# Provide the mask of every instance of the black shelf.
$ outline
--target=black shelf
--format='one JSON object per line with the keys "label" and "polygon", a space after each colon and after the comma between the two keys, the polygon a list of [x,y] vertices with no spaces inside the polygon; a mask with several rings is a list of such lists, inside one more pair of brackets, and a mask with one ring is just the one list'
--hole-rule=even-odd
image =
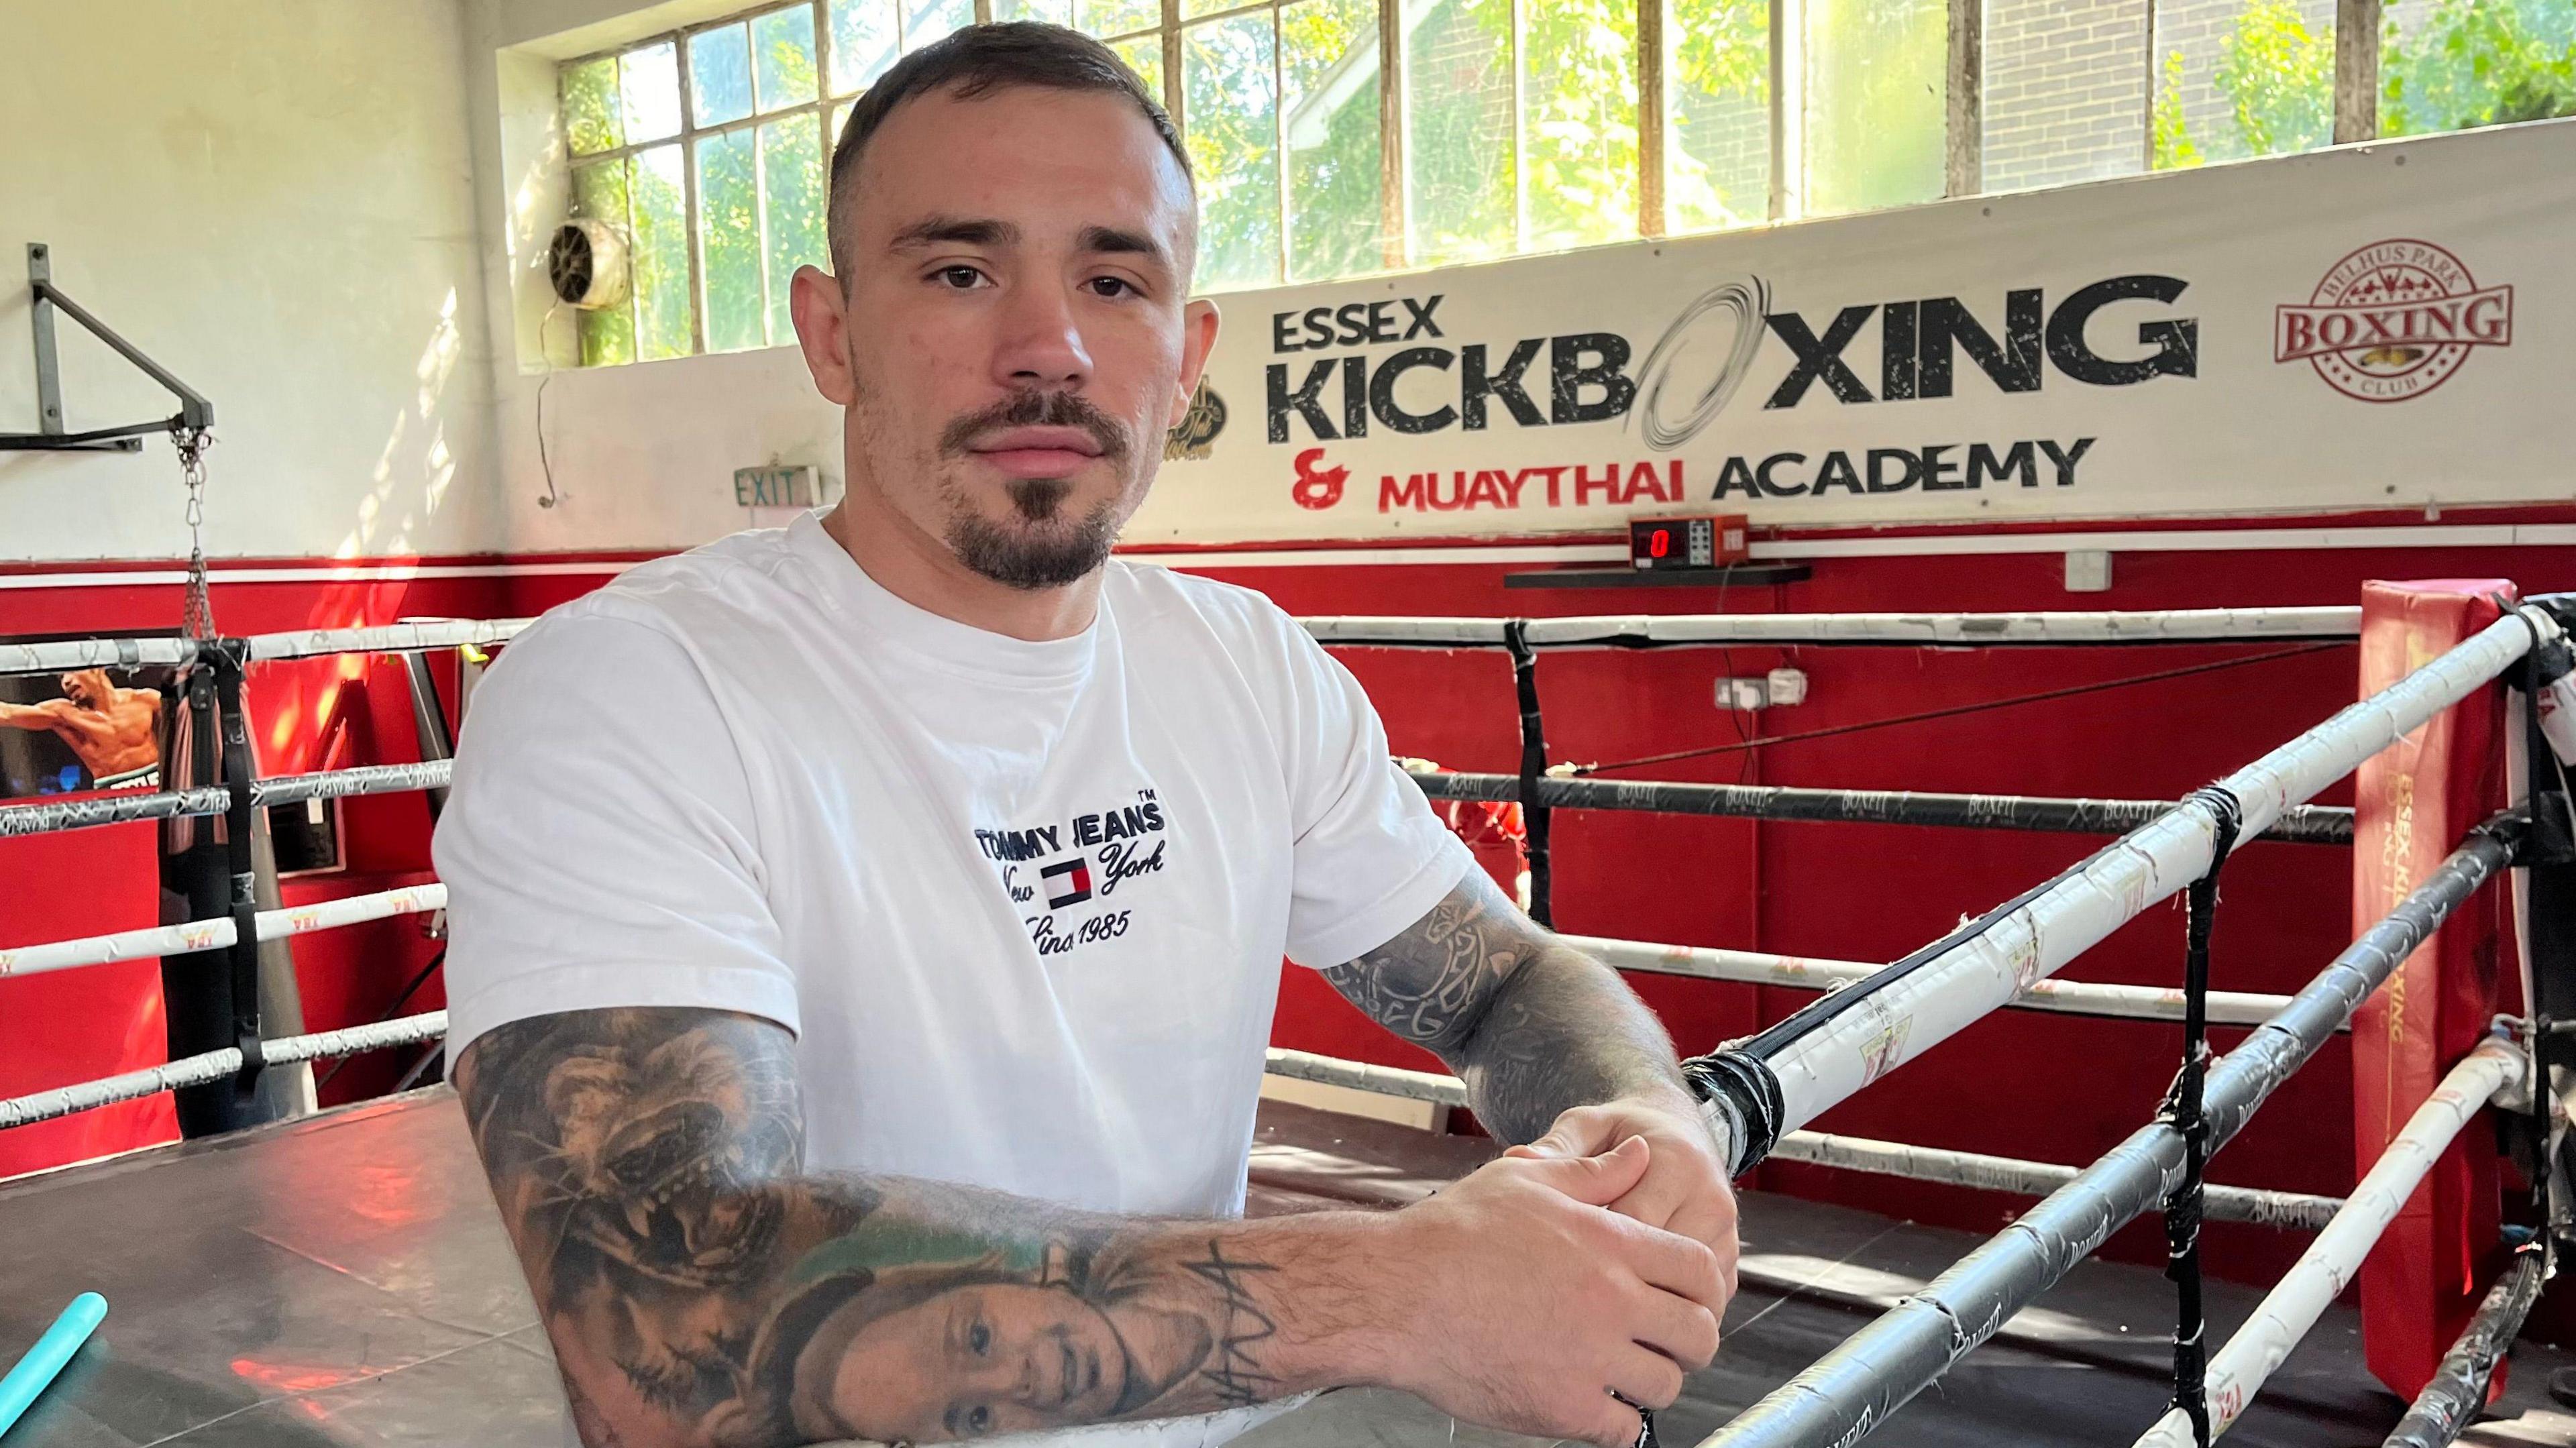
{"label": "black shelf", "polygon": [[1700,587],[1705,588],[1761,586],[1806,581],[1813,570],[1805,563],[1777,562],[1748,562],[1720,568],[1652,570],[1628,568],[1578,568],[1505,574],[1505,587],[1513,589],[1571,589]]}

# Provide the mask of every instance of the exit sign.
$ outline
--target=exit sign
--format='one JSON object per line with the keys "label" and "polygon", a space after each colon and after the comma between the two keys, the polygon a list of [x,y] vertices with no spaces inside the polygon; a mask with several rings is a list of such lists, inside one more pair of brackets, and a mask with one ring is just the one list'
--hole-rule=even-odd
{"label": "exit sign", "polygon": [[810,507],[814,505],[814,470],[808,465],[772,465],[737,469],[733,474],[736,503],[743,507]]}

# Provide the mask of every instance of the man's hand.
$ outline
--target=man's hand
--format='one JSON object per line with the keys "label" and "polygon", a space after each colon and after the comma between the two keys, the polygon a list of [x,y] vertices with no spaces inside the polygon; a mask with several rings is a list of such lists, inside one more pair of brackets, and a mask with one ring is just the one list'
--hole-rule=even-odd
{"label": "man's hand", "polygon": [[1385,1278],[1414,1307],[1384,1347],[1387,1381],[1464,1420],[1510,1431],[1629,1448],[1639,1436],[1639,1414],[1629,1403],[1660,1410],[1678,1398],[1685,1374],[1712,1360],[1727,1288],[1717,1255],[1702,1243],[1608,1208],[1643,1188],[1662,1146],[1634,1133],[1606,1153],[1497,1160],[1422,1203],[1395,1214]]}
{"label": "man's hand", "polygon": [[1716,1255],[1725,1283],[1718,1309],[1735,1294],[1738,1251],[1736,1204],[1723,1160],[1697,1109],[1687,1095],[1675,1090],[1654,1090],[1596,1105],[1575,1107],[1560,1114],[1545,1135],[1503,1153],[1511,1159],[1591,1158],[1633,1138],[1645,1141],[1651,1149],[1650,1164],[1640,1180],[1610,1205],[1610,1210],[1702,1243]]}

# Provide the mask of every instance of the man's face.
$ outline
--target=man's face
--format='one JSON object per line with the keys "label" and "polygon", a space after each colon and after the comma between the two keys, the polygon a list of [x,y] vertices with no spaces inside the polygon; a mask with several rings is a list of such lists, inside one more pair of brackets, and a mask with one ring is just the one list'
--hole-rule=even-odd
{"label": "man's face", "polygon": [[1096,1420],[1117,1409],[1126,1384],[1126,1355],[1107,1317],[1068,1289],[1003,1282],[957,1289],[865,1323],[850,1339],[825,1390],[838,1419],[881,1441],[923,1441],[1022,1432]]}
{"label": "man's face", "polygon": [[816,272],[796,280],[797,327],[820,390],[845,407],[850,490],[880,526],[894,526],[984,578],[1026,590],[1059,587],[1095,569],[1149,488],[1165,432],[1181,419],[1215,333],[1214,309],[1186,298],[1195,234],[1194,202],[1181,169],[1147,119],[1119,94],[1008,87],[966,101],[944,91],[906,99],[872,137],[854,179],[844,290]]}
{"label": "man's face", "polygon": [[64,697],[75,706],[86,708],[97,708],[102,701],[90,675],[83,673],[71,673],[60,676],[58,685]]}

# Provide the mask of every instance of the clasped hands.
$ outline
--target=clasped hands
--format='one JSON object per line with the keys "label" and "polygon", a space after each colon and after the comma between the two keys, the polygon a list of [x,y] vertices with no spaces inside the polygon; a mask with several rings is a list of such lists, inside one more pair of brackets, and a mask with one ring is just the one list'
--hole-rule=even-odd
{"label": "clasped hands", "polygon": [[1426,1319],[1405,1357],[1421,1361],[1396,1382],[1459,1417],[1508,1430],[1630,1448],[1640,1439],[1640,1411],[1668,1407],[1679,1395],[1686,1372],[1708,1365],[1718,1346],[1720,1318],[1736,1286],[1736,1206],[1723,1161],[1691,1098],[1675,1087],[1568,1110],[1545,1132],[1404,1214],[1422,1233]]}

